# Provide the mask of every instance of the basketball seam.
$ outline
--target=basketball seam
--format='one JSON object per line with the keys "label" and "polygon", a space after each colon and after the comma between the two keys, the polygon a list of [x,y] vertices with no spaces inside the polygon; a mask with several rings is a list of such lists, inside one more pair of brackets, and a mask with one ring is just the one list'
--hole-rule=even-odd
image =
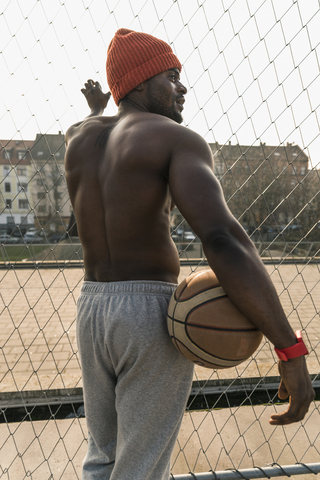
{"label": "basketball seam", "polygon": [[[189,351],[190,353],[196,357],[198,356],[193,352],[185,345],[177,339],[174,336],[173,338],[178,341],[178,343],[181,343],[185,349]],[[204,360],[202,361],[213,366],[217,367],[221,367],[220,365],[212,362],[209,362],[208,360]],[[178,344],[176,342],[175,345],[176,347],[182,355],[184,355],[181,349],[180,349]],[[201,359],[199,356],[199,360],[201,361]],[[214,357],[218,359],[220,358],[218,357]],[[193,363],[195,363],[194,360]],[[222,360],[224,360],[223,358]],[[189,361],[191,361],[190,359]]]}
{"label": "basketball seam", "polygon": [[209,326],[200,324],[188,323],[187,325],[185,321],[184,321],[176,319],[168,315],[168,319],[169,318],[175,322],[182,324],[186,326],[191,326],[195,328],[201,328],[208,329],[216,331],[237,332],[241,333],[246,332],[254,332],[259,330],[256,328],[244,329],[246,328],[238,329],[233,329],[222,327]]}
{"label": "basketball seam", "polygon": [[[176,347],[183,356],[184,354],[180,348],[180,344],[189,352],[196,357],[199,355],[192,350],[195,348],[212,359],[211,361],[207,359],[202,359],[199,357],[199,361],[203,361],[212,368],[228,368],[228,366],[220,364],[220,362],[225,362],[230,366],[235,366],[244,361],[247,360],[247,357],[232,359],[227,359],[213,354],[202,347],[201,347],[191,338],[192,332],[189,334],[188,330],[195,328],[206,330],[211,330],[213,334],[221,332],[232,334],[254,333],[260,330],[253,325],[249,328],[230,328],[198,324],[188,321],[190,317],[191,313],[205,305],[217,301],[222,300],[228,296],[220,284],[212,285],[204,287],[200,290],[189,295],[182,300],[181,297],[187,288],[191,286],[192,281],[185,284],[178,296],[176,290],[174,294],[174,305],[172,311],[172,316],[167,314],[168,319],[170,319],[172,335],[170,335]],[[189,299],[195,300],[199,303],[194,305],[192,309],[183,315],[184,319],[182,321],[175,318],[178,307],[178,304],[181,304],[191,300]],[[204,294],[208,297],[206,293],[217,289],[219,287],[221,291],[216,292],[217,296],[214,298],[210,298],[200,304],[200,301],[196,299]],[[181,325],[182,331],[184,329],[185,341],[181,343],[178,337],[181,335],[176,336],[176,330],[179,329],[178,325]],[[188,347],[186,343],[190,342]]]}
{"label": "basketball seam", "polygon": [[[171,340],[173,341],[172,339],[176,340],[173,342],[175,346],[178,350],[180,353],[180,354],[184,355],[179,345],[180,342],[183,346],[185,345],[176,338],[177,337],[171,336]],[[187,347],[185,347],[188,351],[192,353]]]}
{"label": "basketball seam", "polygon": [[[187,288],[188,285],[187,282],[182,290],[179,294],[178,299],[176,295],[177,291],[177,288],[174,293],[175,304],[173,310],[173,315],[175,315],[175,313],[180,297],[186,288]],[[174,336],[175,334],[175,328],[174,323],[173,321],[172,327],[172,332]],[[169,318],[171,318],[173,320],[173,318],[169,316]],[[174,337],[175,339],[175,336]]]}
{"label": "basketball seam", "polygon": [[180,297],[187,287],[189,285],[186,283],[181,292],[180,292],[178,297],[176,296],[177,290],[177,288],[174,293],[174,297],[176,301],[180,301]]}
{"label": "basketball seam", "polygon": [[[205,353],[218,360],[222,360],[224,362],[228,362],[233,363],[238,362],[240,363],[248,359],[247,358],[247,357],[240,359],[228,359],[214,355],[211,353],[205,350],[201,347],[201,348],[189,337],[187,332],[186,332],[188,337],[190,341],[195,347],[199,348]],[[170,337],[173,338],[182,344],[184,348],[194,355],[196,358],[197,356],[194,352],[178,339],[175,337]],[[222,368],[220,367],[222,366],[217,363],[210,362],[207,360],[202,360],[207,363],[212,363],[212,365],[217,365],[215,366]],[[179,347],[179,352],[183,354]],[[201,360],[200,356],[199,359]],[[229,367],[224,367],[227,368]]]}
{"label": "basketball seam", "polygon": [[[206,304],[217,301],[218,300],[227,296],[228,295],[222,295],[219,297],[217,297],[213,299],[208,300],[192,308],[188,313],[183,323],[186,335],[192,344],[193,344],[198,348],[200,348],[190,336],[187,329],[187,326],[192,326],[196,328],[212,329],[212,327],[209,327],[202,326],[197,327],[197,325],[191,323],[187,323],[188,318],[192,312]],[[228,361],[235,362],[237,362],[236,361],[240,363],[246,360],[246,358],[241,358],[243,359],[227,359]],[[221,330],[216,329],[216,327],[213,327],[214,332],[215,331],[226,331],[230,333],[232,332],[232,330],[224,329],[226,330],[221,329]],[[201,350],[207,354],[212,355],[211,353],[207,351],[202,347],[201,346]],[[259,329],[253,328],[253,330],[243,330],[244,332],[249,331],[255,331]],[[226,359],[219,357],[215,355],[215,358],[223,360],[227,360]]]}
{"label": "basketball seam", "polygon": [[[223,296],[217,297],[213,299],[208,300],[204,302],[199,305],[194,306],[188,313],[186,316],[185,321],[184,321],[180,323],[184,323],[187,325],[187,322],[188,318],[191,314],[193,312],[198,308],[200,308],[204,305],[217,301],[225,297],[224,294]],[[244,332],[251,331],[258,331],[259,329],[255,327],[250,328],[246,329],[241,329],[237,330],[231,329],[225,329],[222,327],[211,327],[203,325],[199,325],[199,326],[200,327],[209,329],[210,328],[219,330],[234,331]],[[189,323],[188,325],[191,325],[195,327],[198,327],[198,325],[197,324]]]}
{"label": "basketball seam", "polygon": [[[188,285],[187,284],[184,288],[180,293],[178,298],[175,299],[179,301],[180,303],[185,302],[191,299],[192,298],[194,298],[203,293],[209,290],[219,288],[219,287],[223,288],[220,284],[213,286],[210,286],[190,295],[189,297],[182,299],[180,299],[181,296],[185,289]],[[225,293],[219,297],[217,297],[217,299],[227,297],[227,294]]]}

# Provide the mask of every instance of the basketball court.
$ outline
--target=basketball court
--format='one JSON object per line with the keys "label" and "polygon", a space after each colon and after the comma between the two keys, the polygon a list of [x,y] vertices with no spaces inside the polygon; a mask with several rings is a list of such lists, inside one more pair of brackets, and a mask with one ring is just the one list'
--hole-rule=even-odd
{"label": "basketball court", "polygon": [[[51,389],[62,396],[65,389],[81,388],[81,375],[77,354],[75,335],[75,302],[79,293],[83,273],[81,268],[64,269],[63,275],[57,275],[56,270],[1,270],[2,309],[7,304],[7,317],[4,312],[0,337],[4,345],[6,362],[0,362],[2,381],[0,399],[12,392]],[[317,409],[307,421],[305,426],[296,425],[275,429],[268,424],[268,419],[273,410],[284,407],[264,406],[230,406],[230,408],[211,411],[186,411],[173,458],[173,474],[181,474],[187,471],[206,472],[214,465],[216,470],[223,470],[230,467],[230,454],[240,468],[250,468],[253,464],[263,465],[277,460],[282,465],[290,465],[303,458],[305,463],[314,461],[318,446]],[[0,424],[0,436],[4,439],[8,437],[0,453],[0,464],[7,464],[16,449],[12,447],[13,438],[20,451],[27,449],[27,454],[23,456],[26,470],[37,469],[32,478],[36,480],[47,478],[47,463],[37,468],[39,455],[46,451],[51,452],[49,462],[58,473],[64,469],[69,459],[72,467],[66,469],[63,475],[64,480],[73,480],[75,468],[79,474],[82,460],[86,450],[86,442],[77,440],[86,436],[85,418],[72,419]],[[272,266],[267,266],[294,329],[300,328],[300,317],[308,324],[320,308],[320,292],[313,292],[312,301],[306,290],[316,284],[318,276],[318,265],[282,265],[276,271]],[[195,388],[201,381],[205,384],[224,380],[229,381],[238,378],[277,376],[275,357],[269,345],[265,343],[254,358],[237,367],[213,372],[205,368],[196,367],[194,381]],[[320,347],[316,347],[307,362],[311,373],[315,374],[319,371],[317,357],[320,353]],[[319,321],[308,326],[308,338],[317,343],[320,336]],[[10,470],[10,478],[20,478],[21,466],[16,460]],[[189,275],[193,267],[182,267],[179,281]],[[12,316],[16,322],[21,322],[19,337],[12,327]],[[21,340],[30,344],[28,356],[24,353]],[[299,306],[292,312],[291,303]],[[306,438],[311,446],[306,447]],[[302,474],[301,479],[310,477]]]}

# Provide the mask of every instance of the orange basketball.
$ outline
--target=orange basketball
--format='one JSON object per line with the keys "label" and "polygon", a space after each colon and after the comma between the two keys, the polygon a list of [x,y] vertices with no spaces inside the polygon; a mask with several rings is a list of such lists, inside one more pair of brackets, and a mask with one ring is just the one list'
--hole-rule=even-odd
{"label": "orange basketball", "polygon": [[223,289],[213,271],[209,269],[191,275],[180,283],[171,298],[168,309],[167,321],[169,333],[176,348],[189,360],[201,366],[214,369],[222,369],[236,366],[250,357],[257,349],[262,339],[262,334],[253,323],[246,318],[232,303]]}

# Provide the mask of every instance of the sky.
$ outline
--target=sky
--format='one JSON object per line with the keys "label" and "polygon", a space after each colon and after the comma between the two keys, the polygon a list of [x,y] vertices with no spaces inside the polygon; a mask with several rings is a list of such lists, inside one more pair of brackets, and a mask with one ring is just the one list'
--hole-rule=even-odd
{"label": "sky", "polygon": [[[100,81],[104,91],[108,90],[105,71],[106,54],[109,43],[117,29],[123,27],[149,33],[168,42],[183,64],[181,79],[188,89],[184,113],[184,124],[199,133],[209,142],[255,145],[261,142],[276,146],[294,142],[304,149],[311,161],[311,166],[320,168],[320,141],[319,130],[320,98],[320,10],[319,0],[78,0],[0,0],[0,139],[33,140],[37,133],[65,133],[70,125],[84,118],[90,112],[80,90],[88,78]],[[104,114],[111,115],[116,114],[116,106],[111,100]]]}

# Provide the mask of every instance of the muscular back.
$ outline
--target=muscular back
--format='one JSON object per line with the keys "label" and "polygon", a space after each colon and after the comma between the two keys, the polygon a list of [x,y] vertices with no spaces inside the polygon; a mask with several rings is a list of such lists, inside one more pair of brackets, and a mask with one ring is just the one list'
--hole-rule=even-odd
{"label": "muscular back", "polygon": [[94,117],[73,128],[67,148],[66,161],[66,176],[70,197],[76,217],[78,230],[84,253],[85,280],[95,281],[154,280],[176,282],[179,271],[179,257],[170,236],[170,210],[172,203],[168,183],[168,175],[171,152],[175,129],[182,128],[166,117],[144,112],[135,112],[122,117]]}

